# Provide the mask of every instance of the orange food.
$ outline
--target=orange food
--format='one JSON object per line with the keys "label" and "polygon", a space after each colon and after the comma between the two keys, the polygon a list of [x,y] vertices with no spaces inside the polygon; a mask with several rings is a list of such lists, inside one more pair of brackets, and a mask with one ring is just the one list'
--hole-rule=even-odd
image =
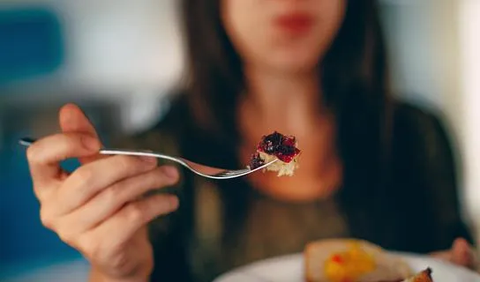
{"label": "orange food", "polygon": [[340,252],[332,254],[329,259],[326,260],[324,266],[325,275],[331,282],[350,282],[355,281],[363,275],[372,271],[375,269],[376,265],[374,258],[362,249],[358,243],[352,242],[347,251]]}

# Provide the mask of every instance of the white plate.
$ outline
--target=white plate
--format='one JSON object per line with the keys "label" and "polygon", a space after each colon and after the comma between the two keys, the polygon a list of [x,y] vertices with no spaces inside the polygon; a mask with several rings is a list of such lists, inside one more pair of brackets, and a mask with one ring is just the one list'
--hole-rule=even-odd
{"label": "white plate", "polygon": [[[276,281],[274,282],[304,282],[303,262],[303,258],[301,254],[286,256],[264,260],[236,269],[217,278],[214,282],[239,282],[243,281],[256,282]],[[429,267],[432,269],[433,273],[432,275],[435,282],[469,282],[480,281],[480,275],[463,268],[436,260],[429,257],[401,253],[400,256],[405,259],[407,263],[411,266],[414,271],[419,272]]]}

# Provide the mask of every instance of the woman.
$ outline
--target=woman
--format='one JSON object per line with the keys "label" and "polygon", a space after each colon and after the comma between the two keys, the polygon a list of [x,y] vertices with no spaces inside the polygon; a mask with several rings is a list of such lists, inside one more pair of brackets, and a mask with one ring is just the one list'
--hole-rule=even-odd
{"label": "woman", "polygon": [[[275,130],[296,136],[302,149],[301,166],[293,177],[279,178],[272,174],[257,173],[243,179],[217,182],[208,181],[166,165],[159,166],[154,159],[121,156],[103,157],[96,154],[101,145],[94,128],[75,105],[67,105],[59,112],[62,133],[44,138],[28,149],[28,157],[36,194],[42,204],[41,217],[45,226],[55,231],[61,239],[83,253],[92,265],[92,281],[210,281],[217,275],[234,267],[263,258],[301,251],[307,241],[331,237],[360,237],[391,249],[422,253],[430,253],[466,266],[471,265],[470,235],[460,216],[452,155],[442,126],[434,116],[390,99],[384,48],[374,0],[350,1],[325,0],[299,1],[220,0],[183,0],[187,38],[190,74],[187,90],[176,98],[168,114],[157,126],[120,146],[146,148],[182,156],[201,163],[233,168],[245,165],[261,136]],[[58,162],[67,158],[79,158],[83,165],[71,174],[61,171]]]}

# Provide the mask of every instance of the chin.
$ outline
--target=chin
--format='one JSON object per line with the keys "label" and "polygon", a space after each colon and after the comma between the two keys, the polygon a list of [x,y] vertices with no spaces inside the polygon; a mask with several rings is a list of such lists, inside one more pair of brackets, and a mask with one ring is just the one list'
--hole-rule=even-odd
{"label": "chin", "polygon": [[311,72],[315,70],[318,64],[318,62],[317,61],[309,60],[293,59],[289,58],[284,60],[279,60],[270,64],[273,68],[285,73],[307,73]]}
{"label": "chin", "polygon": [[302,73],[315,71],[321,58],[319,54],[321,52],[315,52],[306,48],[299,48],[291,49],[283,48],[271,49],[263,49],[259,48],[249,54],[252,54],[246,58],[248,65],[259,67],[261,69],[278,73]]}
{"label": "chin", "polygon": [[320,57],[319,52],[313,52],[312,50],[298,49],[294,50],[279,50],[276,52],[271,52],[269,57],[264,57],[268,59],[268,64],[276,69],[281,70],[287,72],[311,72],[317,68]]}

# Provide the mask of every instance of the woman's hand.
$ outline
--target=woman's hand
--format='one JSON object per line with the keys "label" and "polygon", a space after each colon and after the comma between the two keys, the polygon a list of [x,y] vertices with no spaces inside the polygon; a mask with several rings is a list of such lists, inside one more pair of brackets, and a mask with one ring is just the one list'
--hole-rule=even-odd
{"label": "woman's hand", "polygon": [[472,247],[466,240],[462,238],[457,238],[453,243],[451,249],[443,251],[435,252],[431,254],[433,257],[447,261],[452,263],[458,265],[469,268],[473,270],[478,270],[478,263],[477,258],[474,251]]}
{"label": "woman's hand", "polygon": [[[67,104],[60,112],[60,123],[62,133],[46,137],[34,143],[27,151],[27,155],[35,193],[41,204],[40,216],[43,224],[56,233],[65,242],[82,253],[90,262],[97,276],[101,277],[103,281],[146,281],[153,267],[152,248],[147,236],[146,224],[156,217],[174,211],[178,206],[178,199],[171,195],[157,195],[147,198],[140,197],[150,190],[174,184],[178,178],[178,172],[172,167],[158,167],[155,159],[120,156],[100,157],[97,153],[101,145],[94,128],[78,107]],[[60,168],[59,162],[68,158],[78,158],[82,164],[77,170],[70,174]]]}

